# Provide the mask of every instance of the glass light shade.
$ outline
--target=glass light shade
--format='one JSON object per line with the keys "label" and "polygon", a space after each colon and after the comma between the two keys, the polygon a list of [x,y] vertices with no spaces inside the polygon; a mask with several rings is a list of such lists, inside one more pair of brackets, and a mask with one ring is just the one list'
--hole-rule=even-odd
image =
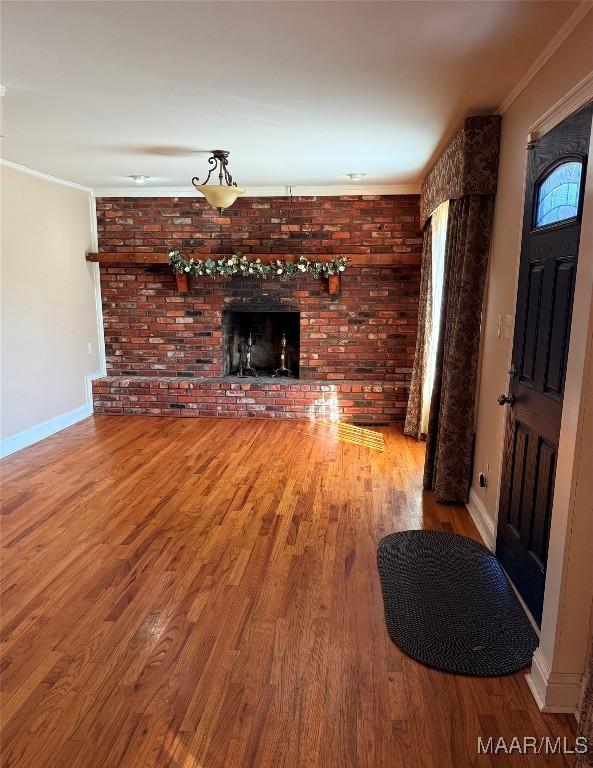
{"label": "glass light shade", "polygon": [[214,207],[218,209],[222,209],[230,207],[236,200],[241,195],[245,193],[246,189],[242,187],[212,184],[204,184],[202,185],[194,185],[196,190],[202,193],[208,202]]}

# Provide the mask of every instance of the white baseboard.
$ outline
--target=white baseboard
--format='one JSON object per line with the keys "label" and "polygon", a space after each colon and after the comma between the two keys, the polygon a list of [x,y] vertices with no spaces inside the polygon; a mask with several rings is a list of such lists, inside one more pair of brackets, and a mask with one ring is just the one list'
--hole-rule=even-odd
{"label": "white baseboard", "polygon": [[92,382],[107,375],[105,370],[101,370],[85,376],[86,405],[90,408],[90,416],[93,412],[93,404],[94,402],[93,397]]}
{"label": "white baseboard", "polygon": [[469,500],[466,506],[475,525],[484,543],[491,551],[495,551],[496,537],[495,522],[488,513],[482,501],[472,488],[470,489],[469,496]]}
{"label": "white baseboard", "polygon": [[[559,713],[572,714],[577,718],[583,694],[583,675],[568,673],[552,673],[546,660],[538,647],[533,655],[531,673],[525,676],[530,690],[540,710],[545,713]],[[466,506],[475,525],[486,546],[494,553],[496,545],[496,530],[495,523],[488,513],[482,501],[474,490],[470,489],[469,500]],[[523,600],[509,580],[518,599],[539,637],[539,629]]]}
{"label": "white baseboard", "polygon": [[92,407],[85,403],[84,405],[34,426],[15,435],[2,440],[0,443],[0,458],[3,458],[20,450],[36,443],[92,415]]}
{"label": "white baseboard", "polygon": [[545,713],[563,713],[572,714],[577,718],[579,710],[583,687],[583,675],[575,673],[552,673],[545,658],[538,647],[533,655],[531,673],[526,676],[526,680],[540,710]]}
{"label": "white baseboard", "polygon": [[92,415],[93,411],[92,381],[104,375],[101,371],[85,376],[85,386],[86,404],[50,419],[0,441],[0,458],[3,458],[40,441]]}

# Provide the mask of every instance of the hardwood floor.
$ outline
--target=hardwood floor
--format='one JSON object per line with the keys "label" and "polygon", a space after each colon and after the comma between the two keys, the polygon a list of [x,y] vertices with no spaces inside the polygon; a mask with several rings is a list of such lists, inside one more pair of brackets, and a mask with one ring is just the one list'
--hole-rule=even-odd
{"label": "hardwood floor", "polygon": [[420,490],[423,448],[393,428],[370,429],[307,423],[96,416],[4,461],[2,535],[2,766],[92,768],[168,766],[172,768],[266,767],[464,768],[473,766],[566,765],[562,757],[477,756],[477,736],[573,736],[570,718],[540,715],[521,675],[498,679],[461,678],[425,668],[402,654],[387,637],[375,560],[377,540],[391,531],[409,528],[440,528],[478,537],[465,508],[440,506]]}

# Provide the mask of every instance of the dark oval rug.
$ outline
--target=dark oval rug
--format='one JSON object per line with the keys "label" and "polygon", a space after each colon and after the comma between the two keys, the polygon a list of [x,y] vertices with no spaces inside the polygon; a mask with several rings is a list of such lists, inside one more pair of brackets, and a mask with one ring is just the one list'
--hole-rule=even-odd
{"label": "dark oval rug", "polygon": [[472,539],[448,532],[412,530],[388,535],[378,545],[378,566],[382,587],[387,627],[392,641],[408,655],[426,665],[451,673],[473,676],[498,676],[512,673],[530,665],[538,640],[536,633],[515,595],[496,557],[483,545]]}

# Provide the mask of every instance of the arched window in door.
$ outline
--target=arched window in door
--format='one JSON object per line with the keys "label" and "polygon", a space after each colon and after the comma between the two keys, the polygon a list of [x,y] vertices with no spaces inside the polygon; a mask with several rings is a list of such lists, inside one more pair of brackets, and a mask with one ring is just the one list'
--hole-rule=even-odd
{"label": "arched window in door", "polygon": [[567,220],[575,219],[578,214],[582,175],[582,165],[580,161],[571,160],[563,163],[554,168],[540,183],[537,190],[535,222],[535,228],[547,226]]}

